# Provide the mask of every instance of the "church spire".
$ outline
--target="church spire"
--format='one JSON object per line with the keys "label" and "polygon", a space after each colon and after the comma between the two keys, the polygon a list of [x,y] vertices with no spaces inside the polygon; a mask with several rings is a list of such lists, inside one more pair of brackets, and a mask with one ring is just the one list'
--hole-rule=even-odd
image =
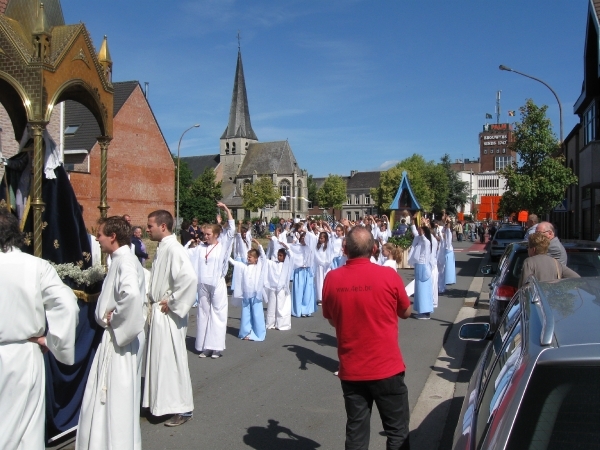
{"label": "church spire", "polygon": [[230,112],[228,125],[220,139],[239,138],[243,138],[257,141],[258,139],[251,126],[248,103],[244,76],[242,62],[241,51],[238,47],[238,56]]}

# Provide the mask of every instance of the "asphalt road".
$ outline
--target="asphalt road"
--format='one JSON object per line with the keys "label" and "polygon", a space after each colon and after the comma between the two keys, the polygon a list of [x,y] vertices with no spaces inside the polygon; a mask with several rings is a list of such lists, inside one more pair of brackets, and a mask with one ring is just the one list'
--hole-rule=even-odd
{"label": "asphalt road", "polygon": [[[269,330],[265,342],[243,341],[237,338],[240,310],[230,306],[225,355],[220,359],[198,358],[194,348],[196,309],[191,310],[188,333],[189,365],[193,384],[195,407],[193,420],[180,427],[170,428],[163,426],[164,418],[143,417],[141,424],[144,449],[242,449],[283,450],[338,449],[344,447],[345,415],[340,383],[333,373],[338,367],[335,332],[319,311],[311,318],[292,318],[292,331]],[[414,408],[449,333],[458,331],[453,325],[484,253],[467,252],[472,243],[455,243],[457,283],[440,296],[439,305],[429,321],[409,319],[400,322],[399,341],[407,367],[406,382],[408,387],[410,408]],[[370,449],[385,449],[385,441],[377,411],[373,408]],[[447,435],[454,426],[450,423],[432,423],[425,421],[420,428],[430,426],[445,427]],[[399,270],[406,284],[412,279],[413,270]],[[72,449],[71,440],[52,448]],[[453,366],[460,367],[463,358],[453,361]],[[447,349],[447,358],[454,359],[451,349]],[[442,372],[437,376],[448,376]]]}

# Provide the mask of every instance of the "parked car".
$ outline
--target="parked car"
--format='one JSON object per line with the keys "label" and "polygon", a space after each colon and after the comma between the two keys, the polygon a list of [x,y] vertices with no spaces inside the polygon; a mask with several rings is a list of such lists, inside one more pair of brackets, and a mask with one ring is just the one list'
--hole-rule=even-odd
{"label": "parked car", "polygon": [[521,226],[515,225],[504,225],[498,228],[493,237],[489,237],[491,241],[490,246],[490,260],[498,260],[503,253],[509,243],[523,241],[525,236],[525,232]]}
{"label": "parked car", "polygon": [[[531,277],[531,282],[518,291],[510,303],[495,335],[482,354],[470,380],[454,436],[454,450],[497,449],[598,449],[600,441],[600,330],[600,278],[566,279],[542,283]],[[469,323],[460,328],[461,339],[478,340],[487,338],[489,323]]]}
{"label": "parked car", "polygon": [[[490,292],[489,309],[491,333],[495,332],[508,303],[518,289],[518,285],[522,270],[524,260],[528,257],[527,248],[527,240],[509,244],[502,255],[498,267],[494,273],[491,265],[482,266],[482,274],[496,274],[490,284]],[[567,240],[561,241],[567,253],[567,266],[576,272],[582,277],[589,277],[600,276],[600,243],[591,241],[572,241]]]}

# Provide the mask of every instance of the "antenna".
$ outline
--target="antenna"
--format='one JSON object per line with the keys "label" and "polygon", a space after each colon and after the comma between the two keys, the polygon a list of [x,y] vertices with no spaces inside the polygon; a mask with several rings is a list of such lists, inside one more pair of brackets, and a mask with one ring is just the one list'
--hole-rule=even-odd
{"label": "antenna", "polygon": [[501,107],[500,104],[500,97],[501,90],[497,91],[496,106],[497,124],[501,123],[500,122]]}

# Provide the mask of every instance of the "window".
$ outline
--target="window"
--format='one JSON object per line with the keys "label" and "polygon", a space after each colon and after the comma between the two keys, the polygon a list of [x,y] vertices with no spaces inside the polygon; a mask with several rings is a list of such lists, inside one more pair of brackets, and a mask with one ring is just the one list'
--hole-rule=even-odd
{"label": "window", "polygon": [[596,129],[595,116],[596,116],[595,111],[595,102],[593,102],[584,113],[583,120],[584,118],[584,145],[585,145],[595,140]]}
{"label": "window", "polygon": [[347,204],[350,205],[351,203],[351,198],[348,194],[347,199]]}
{"label": "window", "polygon": [[75,135],[75,134],[80,126],[81,125],[69,125],[65,128],[64,133],[64,135],[67,136],[71,136]]}
{"label": "window", "polygon": [[347,213],[347,220],[350,220],[348,221],[352,220],[352,214],[349,210]]}
{"label": "window", "polygon": [[85,150],[65,150],[64,155],[64,169],[69,172],[73,172],[90,173],[89,162],[89,153]]}
{"label": "window", "polygon": [[234,141],[232,144],[232,147],[231,154],[236,154],[236,145]]}
{"label": "window", "polygon": [[487,154],[487,149],[484,149],[484,154]]}
{"label": "window", "polygon": [[355,204],[358,205],[360,204],[360,195],[355,195]]}
{"label": "window", "polygon": [[298,180],[297,184],[296,197],[296,208],[298,211],[302,211],[302,200],[303,202],[302,193],[302,182]]}
{"label": "window", "polygon": [[359,221],[360,219],[360,215],[359,215],[360,213],[359,212],[355,212],[355,221]]}
{"label": "window", "polygon": [[365,203],[366,205],[370,205],[371,201],[370,196],[371,195],[367,194],[365,196]]}
{"label": "window", "polygon": [[513,159],[511,156],[499,156],[495,157],[495,171],[498,171],[503,169],[512,165]]}
{"label": "window", "polygon": [[230,154],[230,147],[228,142],[226,143],[225,152],[227,155]]}
{"label": "window", "polygon": [[243,181],[242,186],[241,192],[242,196],[244,192],[246,188],[246,187],[252,184],[251,180],[247,179]]}
{"label": "window", "polygon": [[503,154],[507,153],[506,152],[506,148],[503,148],[502,151]]}
{"label": "window", "polygon": [[290,210],[290,203],[289,196],[290,198],[291,187],[289,181],[285,180],[283,180],[280,184],[279,186],[280,190],[280,195],[285,198],[285,200],[281,199],[279,201],[279,210]]}

